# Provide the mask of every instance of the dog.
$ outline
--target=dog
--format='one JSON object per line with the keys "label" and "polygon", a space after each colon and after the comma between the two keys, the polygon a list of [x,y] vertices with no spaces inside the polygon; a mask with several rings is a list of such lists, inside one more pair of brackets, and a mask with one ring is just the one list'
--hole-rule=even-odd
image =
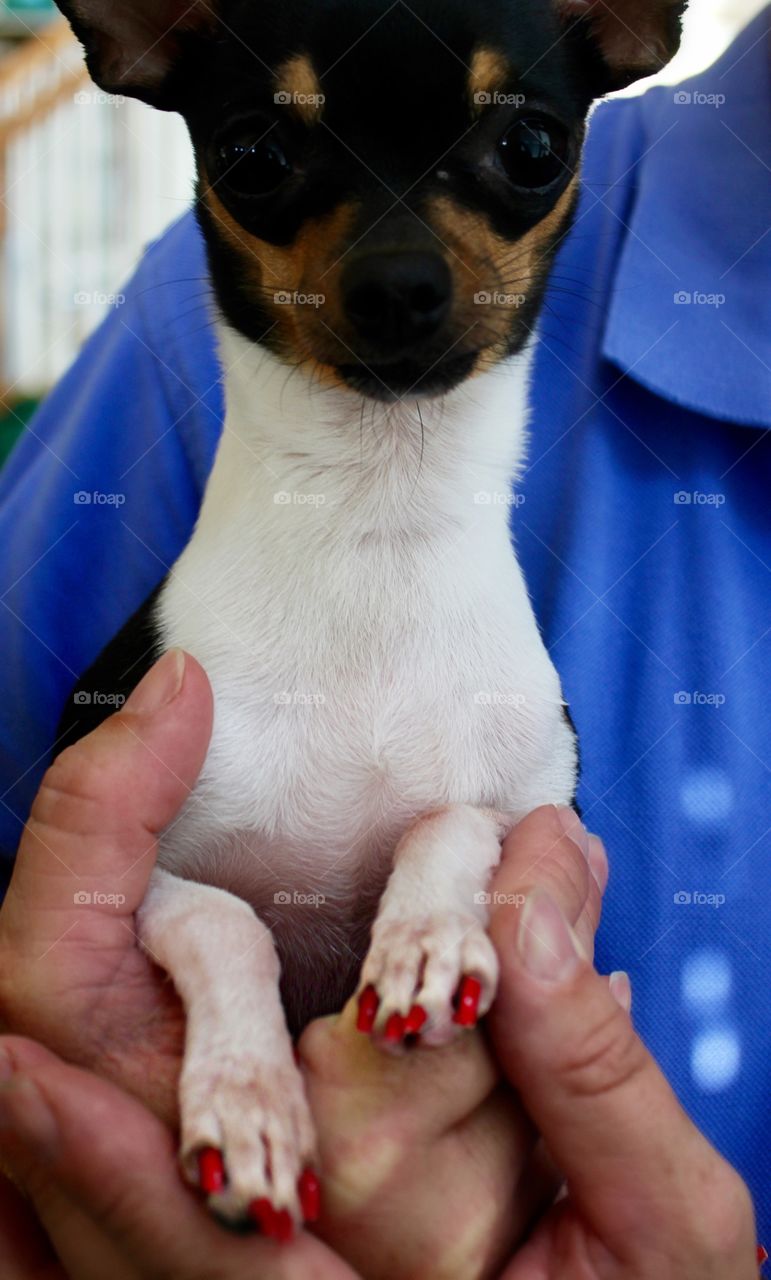
{"label": "dog", "polygon": [[[101,88],[183,114],[193,141],[198,175],[196,209],[208,253],[227,406],[223,436],[195,531],[178,564],[77,687],[128,694],[162,651],[182,648],[203,663],[216,696],[213,739],[199,785],[168,832],[137,925],[143,947],[174,981],[189,1019],[180,1093],[182,1168],[226,1221],[254,1219],[266,1234],[282,1240],[318,1213],[319,1187],[314,1131],[291,1041],[310,1019],[335,1011],[358,992],[360,1029],[388,1051],[445,1045],[488,1012],[496,990],[497,958],[487,935],[488,885],[507,832],[534,807],[574,803],[578,748],[557,675],[537,628],[511,539],[509,494],[523,464],[528,426],[528,386],[537,322],[555,253],[575,217],[585,124],[593,100],[663,67],[679,43],[684,0],[71,0],[60,0]],[[66,712],[64,727],[73,738],[93,728],[100,713],[95,702]]]}

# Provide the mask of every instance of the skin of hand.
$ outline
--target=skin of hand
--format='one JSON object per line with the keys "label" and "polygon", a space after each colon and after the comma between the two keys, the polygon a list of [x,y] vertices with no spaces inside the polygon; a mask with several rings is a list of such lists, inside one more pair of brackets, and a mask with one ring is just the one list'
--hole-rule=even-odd
{"label": "skin of hand", "polygon": [[254,1237],[237,1237],[224,1231],[182,1184],[176,1162],[176,1143],[165,1125],[132,1097],[82,1069],[66,1065],[41,1046],[9,1036],[0,1041],[0,1144],[4,1166],[33,1203],[42,1231],[14,1186],[0,1177],[0,1237],[3,1280],[153,1280],[281,1280],[357,1280],[356,1274],[321,1242],[304,1232],[290,1248]]}
{"label": "skin of hand", "polygon": [[[21,848],[12,886],[0,917],[0,1008],[4,1030],[37,1039],[71,1062],[93,1068],[141,1099],[155,1114],[173,1125],[183,1032],[183,1014],[171,987],[139,949],[132,922],[154,863],[157,833],[171,822],[194,783],[205,754],[211,726],[211,696],[205,674],[192,659],[172,654],[164,657],[120,714],[58,759],[46,777]],[[352,1224],[370,1276],[377,1256],[391,1259],[383,1274],[453,1276],[488,1275],[511,1249],[532,1216],[551,1199],[558,1180],[520,1106],[500,1081],[480,1034],[467,1036],[445,1054],[417,1053],[398,1061],[383,1057],[355,1029],[351,1007],[338,1019],[328,1019],[306,1032],[302,1050],[323,1153],[325,1186],[323,1229],[335,1247],[350,1241]],[[535,883],[547,884],[558,897],[589,953],[599,917],[601,891],[589,869],[588,852],[602,886],[608,875],[604,855],[572,816],[548,808],[524,823],[507,846],[506,860],[520,891]],[[355,1185],[363,1165],[375,1163],[384,1179],[390,1163],[391,1183],[365,1211]],[[463,1222],[463,1241],[439,1271],[426,1269],[446,1247],[448,1208]],[[88,1164],[88,1150],[72,1131],[70,1155],[75,1164]],[[478,1239],[485,1239],[474,1271],[465,1264]]]}
{"label": "skin of hand", "polygon": [[175,817],[200,773],[211,733],[213,706],[208,680],[196,661],[171,652],[163,657],[122,709],[88,737],[62,753],[46,773],[21,842],[10,887],[0,910],[0,1030],[37,1040],[69,1062],[93,1069],[137,1096],[170,1125],[177,1120],[176,1095],[184,1036],[184,1014],[173,987],[138,946],[133,917],[144,897],[157,854],[157,836]]}
{"label": "skin of hand", "polygon": [[[339,1018],[319,1021],[307,1029],[299,1045],[311,1102],[319,1127],[327,1213],[319,1226],[322,1237],[370,1280],[476,1280],[497,1275],[532,1223],[553,1201],[562,1181],[515,1093],[502,1080],[483,1033],[467,1036],[442,1051],[412,1049],[399,1058],[386,1057],[355,1031],[356,1010],[352,1003]],[[516,915],[518,906],[537,885],[549,889],[573,924],[585,956],[592,956],[608,869],[601,842],[588,836],[573,812],[544,808],[530,815],[508,838],[494,890],[494,913],[507,909]],[[379,1242],[373,1249],[373,1229]]]}
{"label": "skin of hand", "polygon": [[632,993],[621,974],[610,990],[585,959],[556,896],[539,889],[518,913],[498,910],[491,929],[503,970],[498,998],[489,1020],[489,1030],[496,1057],[568,1181],[564,1193],[541,1219],[527,1243],[516,1252],[501,1280],[757,1280],[754,1214],[749,1194],[740,1177],[700,1134],[680,1106],[660,1070],[635,1033],[629,1014]]}

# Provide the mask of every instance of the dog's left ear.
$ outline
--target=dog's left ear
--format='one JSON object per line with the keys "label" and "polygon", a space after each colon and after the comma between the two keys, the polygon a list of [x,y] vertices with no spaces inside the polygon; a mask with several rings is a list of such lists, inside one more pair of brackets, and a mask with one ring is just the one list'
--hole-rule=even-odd
{"label": "dog's left ear", "polygon": [[688,0],[556,0],[558,12],[565,23],[577,34],[588,39],[599,60],[600,81],[599,94],[624,88],[635,81],[658,72],[668,63],[678,50],[681,40],[683,15],[688,6]]}
{"label": "dog's left ear", "polygon": [[197,37],[209,35],[216,30],[215,0],[56,0],[58,7],[69,21],[75,34],[84,46],[89,71],[95,82],[108,93],[136,97],[164,110],[177,110],[181,104],[181,86],[187,57]]}

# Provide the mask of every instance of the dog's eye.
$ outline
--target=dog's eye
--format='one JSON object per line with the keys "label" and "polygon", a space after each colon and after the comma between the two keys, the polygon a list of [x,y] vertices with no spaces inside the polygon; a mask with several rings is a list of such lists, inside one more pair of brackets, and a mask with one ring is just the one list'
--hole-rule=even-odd
{"label": "dog's eye", "polygon": [[253,130],[247,130],[227,138],[217,147],[217,180],[239,195],[254,197],[269,195],[278,189],[293,173],[293,167],[280,141],[269,133],[263,136]]}
{"label": "dog's eye", "polygon": [[499,145],[502,163],[511,181],[521,188],[529,190],[542,190],[552,185],[565,174],[569,152],[569,138],[566,130],[556,122],[542,117],[530,117],[518,120],[503,137]]}

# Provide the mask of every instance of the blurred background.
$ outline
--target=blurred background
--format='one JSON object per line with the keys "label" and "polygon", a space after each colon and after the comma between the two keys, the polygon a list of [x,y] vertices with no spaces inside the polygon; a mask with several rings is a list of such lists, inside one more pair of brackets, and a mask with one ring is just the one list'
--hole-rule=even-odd
{"label": "blurred background", "polygon": [[[0,465],[39,399],[71,362],[85,338],[112,306],[120,306],[121,288],[147,243],[180,215],[191,201],[193,168],[185,127],[176,117],[154,112],[141,104],[103,94],[88,80],[79,48],[50,0],[0,0],[0,393]],[[673,83],[708,67],[767,0],[692,0],[682,52],[661,79]]]}

